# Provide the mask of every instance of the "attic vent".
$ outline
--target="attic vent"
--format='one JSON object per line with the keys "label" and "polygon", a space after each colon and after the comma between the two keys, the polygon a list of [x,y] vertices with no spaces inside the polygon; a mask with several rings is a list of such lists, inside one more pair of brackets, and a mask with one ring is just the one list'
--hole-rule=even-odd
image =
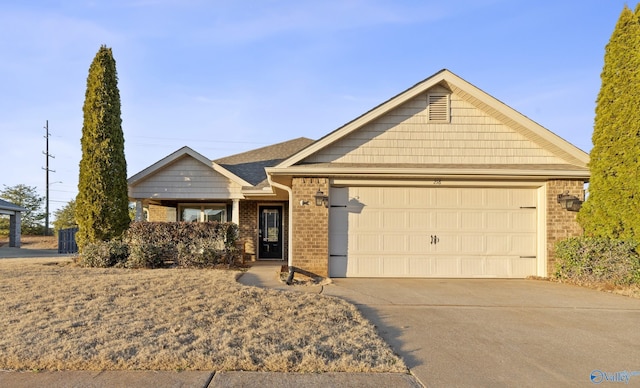
{"label": "attic vent", "polygon": [[430,94],[427,96],[428,108],[428,117],[429,121],[449,122],[449,94]]}

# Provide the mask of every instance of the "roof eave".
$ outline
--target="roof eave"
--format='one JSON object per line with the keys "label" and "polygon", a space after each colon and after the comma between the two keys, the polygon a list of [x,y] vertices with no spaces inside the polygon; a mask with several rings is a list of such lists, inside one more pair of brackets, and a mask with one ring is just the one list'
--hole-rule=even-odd
{"label": "roof eave", "polygon": [[271,176],[304,176],[313,177],[317,176],[328,177],[346,177],[387,178],[475,178],[492,179],[581,179],[587,182],[591,173],[587,170],[575,170],[567,169],[563,170],[551,169],[464,169],[442,168],[361,168],[313,167],[298,167],[294,166],[285,168],[268,168],[267,173]]}

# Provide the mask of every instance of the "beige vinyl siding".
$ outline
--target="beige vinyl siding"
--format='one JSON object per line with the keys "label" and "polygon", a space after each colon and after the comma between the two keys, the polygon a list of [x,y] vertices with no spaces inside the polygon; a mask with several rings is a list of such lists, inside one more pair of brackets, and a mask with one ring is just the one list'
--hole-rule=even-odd
{"label": "beige vinyl siding", "polygon": [[173,199],[177,198],[184,199],[241,198],[241,187],[199,161],[187,156],[180,159],[156,173],[148,177],[131,188],[130,197],[136,198]]}
{"label": "beige vinyl siding", "polygon": [[[430,90],[395,109],[319,152],[307,158],[304,162],[312,163],[401,164],[562,164],[567,162],[554,155],[520,133],[517,128],[509,127],[455,94],[451,94],[450,102],[451,108],[450,123],[429,122],[427,102],[427,94],[435,91]],[[442,88],[433,89],[440,94]]]}

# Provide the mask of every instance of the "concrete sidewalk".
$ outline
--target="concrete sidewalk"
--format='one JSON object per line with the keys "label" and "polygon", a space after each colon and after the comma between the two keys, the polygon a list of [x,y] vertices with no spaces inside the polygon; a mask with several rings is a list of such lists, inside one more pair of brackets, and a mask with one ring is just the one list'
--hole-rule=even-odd
{"label": "concrete sidewalk", "polygon": [[[0,370],[0,387],[90,387],[94,388],[113,387],[204,387],[257,387],[274,386],[287,388],[301,387],[380,387],[378,386],[417,388],[422,386],[412,375],[397,373],[286,373],[264,372],[246,372],[184,371],[180,372],[164,371],[89,371],[21,372]],[[257,262],[244,274],[238,280],[241,284],[281,290],[318,293],[322,292],[324,286],[288,286],[277,279],[282,262]],[[0,259],[23,258],[45,258],[52,259],[69,257],[48,251],[48,255],[39,256],[32,250],[0,247]],[[16,250],[24,255],[19,255]]]}
{"label": "concrete sidewalk", "polygon": [[47,387],[51,388],[74,387],[91,388],[124,387],[150,388],[165,387],[201,387],[206,388],[229,387],[279,387],[283,388],[328,387],[423,387],[407,374],[385,373],[311,373],[305,374],[293,373],[255,372],[224,372],[190,371],[176,372],[154,371],[101,371],[21,372],[12,372],[0,371],[0,387],[27,388]]}

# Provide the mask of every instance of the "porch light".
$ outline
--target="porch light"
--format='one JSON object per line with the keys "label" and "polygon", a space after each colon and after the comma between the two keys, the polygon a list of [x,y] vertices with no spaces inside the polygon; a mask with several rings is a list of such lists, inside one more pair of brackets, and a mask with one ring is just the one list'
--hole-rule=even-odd
{"label": "porch light", "polygon": [[579,211],[583,202],[580,199],[573,195],[570,195],[568,191],[562,194],[558,194],[557,199],[563,209],[576,212]]}
{"label": "porch light", "polygon": [[315,195],[314,194],[315,202],[316,206],[320,206],[325,205],[323,206],[328,207],[328,196],[327,196],[320,190],[319,189]]}

